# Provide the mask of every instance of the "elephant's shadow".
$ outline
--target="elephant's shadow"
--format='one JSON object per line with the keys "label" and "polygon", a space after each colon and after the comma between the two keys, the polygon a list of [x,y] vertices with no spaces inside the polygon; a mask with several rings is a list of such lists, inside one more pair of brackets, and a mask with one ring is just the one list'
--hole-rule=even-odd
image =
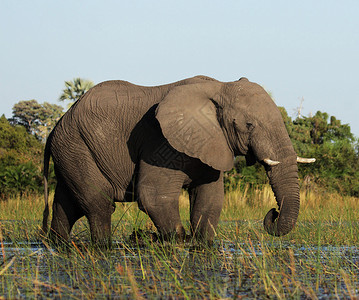
{"label": "elephant's shadow", "polygon": [[128,150],[132,161],[135,165],[135,169],[131,181],[126,190],[125,201],[134,201],[134,197],[138,201],[136,191],[138,182],[137,180],[140,169],[139,165],[141,160],[152,166],[177,171],[181,171],[187,175],[187,179],[183,186],[185,188],[191,188],[206,183],[217,181],[220,175],[220,171],[216,170],[204,163],[198,158],[191,157],[173,148],[163,134],[159,123],[156,117],[156,109],[158,105],[157,103],[150,108],[133,129],[127,142]]}

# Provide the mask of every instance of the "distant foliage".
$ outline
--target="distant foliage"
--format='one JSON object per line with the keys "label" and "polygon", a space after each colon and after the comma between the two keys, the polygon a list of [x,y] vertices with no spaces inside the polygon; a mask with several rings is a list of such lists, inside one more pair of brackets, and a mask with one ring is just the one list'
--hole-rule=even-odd
{"label": "distant foliage", "polygon": [[265,184],[269,182],[263,167],[257,163],[252,166],[246,166],[246,161],[244,157],[237,157],[235,160],[235,166],[231,171],[224,174],[224,187],[226,191],[232,191],[238,189],[244,189],[248,187],[251,188],[261,188]]}
{"label": "distant foliage", "polygon": [[40,182],[42,181],[41,170],[42,153],[43,145],[41,142],[36,139],[34,135],[28,133],[25,127],[20,125],[11,125],[3,114],[0,118],[0,199],[4,199],[10,195],[22,194],[25,192],[35,192],[41,190]]}
{"label": "distant foliage", "polygon": [[356,140],[351,132],[349,125],[343,124],[333,116],[329,117],[329,114],[318,111],[314,116],[309,117],[297,118],[291,122],[287,122],[286,125],[295,149],[300,156],[307,157],[314,157],[317,159],[316,163],[304,167],[300,167],[300,177],[308,182],[311,181],[324,188],[330,191],[335,190],[343,194],[355,196],[359,196],[359,163],[358,140]]}
{"label": "distant foliage", "polygon": [[39,168],[37,167],[31,161],[27,163],[21,163],[17,165],[9,165],[5,167],[0,169],[0,178],[1,184],[0,193],[3,197],[6,195],[18,195],[22,196],[25,192],[30,193],[34,192],[38,192],[43,189],[39,187],[43,186],[42,185],[42,177]]}

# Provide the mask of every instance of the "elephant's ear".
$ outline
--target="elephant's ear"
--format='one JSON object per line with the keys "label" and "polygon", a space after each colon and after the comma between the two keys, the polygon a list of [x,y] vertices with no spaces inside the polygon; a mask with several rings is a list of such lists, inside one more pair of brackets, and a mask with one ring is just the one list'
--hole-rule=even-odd
{"label": "elephant's ear", "polygon": [[211,99],[216,92],[219,91],[220,85],[212,83],[203,83],[181,86],[177,87],[171,90],[167,96],[159,104],[156,111],[156,116],[160,124],[163,134],[169,142],[177,151],[182,152],[191,157],[198,158],[204,163],[218,170],[226,171],[231,169],[233,165],[234,156],[228,145],[220,125],[217,119],[217,113],[216,108]]}

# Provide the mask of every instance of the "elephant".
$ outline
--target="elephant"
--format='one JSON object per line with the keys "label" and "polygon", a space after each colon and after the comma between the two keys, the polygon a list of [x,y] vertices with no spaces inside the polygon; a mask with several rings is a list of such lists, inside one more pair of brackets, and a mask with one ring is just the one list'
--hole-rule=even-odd
{"label": "elephant", "polygon": [[79,218],[86,216],[89,223],[92,242],[99,245],[111,246],[111,216],[115,209],[115,202],[137,201],[139,208],[148,215],[156,227],[159,235],[164,239],[175,237],[182,241],[187,234],[180,220],[178,199],[182,188],[188,188],[190,204],[190,231],[195,240],[211,243],[214,239],[224,199],[223,173],[232,169],[235,156],[245,156],[248,166],[258,162],[264,166],[277,202],[279,213],[275,207],[264,217],[264,228],[270,235],[279,236],[287,234],[296,225],[300,204],[297,162],[314,162],[314,160],[297,157],[278,108],[265,90],[259,85],[244,78],[231,82],[222,82],[206,76],[196,76],[173,83],[159,86],[146,87],[119,80],[102,82],[89,90],[63,115],[47,139],[44,156],[45,205],[42,230],[47,234],[49,209],[47,185],[50,156],[53,160],[57,182],[53,204],[53,214],[49,236],[54,241],[69,240],[72,227]]}

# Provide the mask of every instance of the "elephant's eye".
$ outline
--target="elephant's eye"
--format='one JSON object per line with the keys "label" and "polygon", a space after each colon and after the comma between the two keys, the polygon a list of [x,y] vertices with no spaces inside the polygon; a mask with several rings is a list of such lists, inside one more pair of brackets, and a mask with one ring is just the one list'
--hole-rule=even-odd
{"label": "elephant's eye", "polygon": [[249,122],[246,124],[247,128],[248,131],[252,131],[254,127],[255,126],[251,123]]}
{"label": "elephant's eye", "polygon": [[239,120],[235,119],[233,121],[233,125],[236,131],[242,133],[251,133],[255,127],[252,122],[248,122],[244,123],[245,122],[239,122]]}

